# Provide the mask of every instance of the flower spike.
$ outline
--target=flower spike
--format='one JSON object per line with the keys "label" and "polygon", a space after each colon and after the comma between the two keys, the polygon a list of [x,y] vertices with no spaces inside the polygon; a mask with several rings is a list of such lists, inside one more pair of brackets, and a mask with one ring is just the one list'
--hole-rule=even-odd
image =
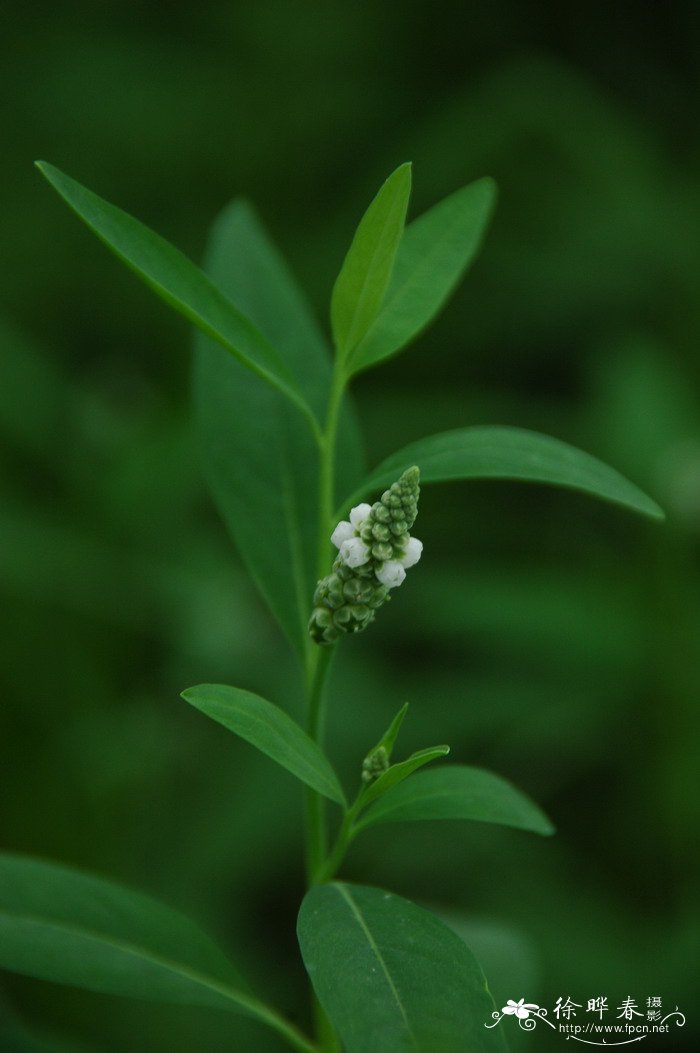
{"label": "flower spike", "polygon": [[389,590],[399,586],[406,577],[406,570],[419,561],[422,551],[422,543],[408,534],[416,518],[419,493],[419,468],[411,467],[372,505],[364,503],[352,508],[348,521],[340,521],[330,538],[339,551],[330,574],[318,583],[314,596],[314,606],[309,625],[309,633],[318,644],[333,644],[341,634],[363,631],[374,619],[376,610],[389,598]]}

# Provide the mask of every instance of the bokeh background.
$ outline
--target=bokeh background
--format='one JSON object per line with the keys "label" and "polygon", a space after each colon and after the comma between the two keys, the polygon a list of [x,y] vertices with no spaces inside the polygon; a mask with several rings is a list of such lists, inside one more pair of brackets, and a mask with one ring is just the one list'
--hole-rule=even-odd
{"label": "bokeh background", "polygon": [[[350,784],[365,752],[404,701],[412,702],[402,748],[448,741],[454,760],[491,767],[523,787],[549,811],[560,831],[551,841],[470,823],[384,827],[366,836],[349,857],[346,876],[390,888],[444,913],[480,956],[495,996],[540,1002],[607,996],[613,1010],[627,996],[685,1010],[688,1026],[653,1049],[691,1049],[697,1040],[698,884],[700,417],[700,154],[697,135],[700,11],[694,2],[559,5],[539,0],[356,2],[48,3],[4,5],[0,97],[2,111],[0,217],[0,485],[0,769],[2,846],[83,866],[152,892],[202,921],[288,1013],[297,1013],[305,982],[295,948],[294,919],[301,892],[299,795],[293,781],[178,700],[184,686],[217,679],[258,691],[298,712],[300,686],[287,646],[253,590],[204,487],[188,403],[191,334],[92,239],[30,165],[41,156],[137,216],[200,260],[213,217],[236,194],[251,198],[322,316],[354,224],[379,183],[401,160],[414,160],[413,215],[473,178],[489,173],[499,182],[499,207],[481,256],[439,322],[398,359],[362,377],[354,387],[371,464],[425,433],[475,423],[513,424],[555,434],[613,463],[666,507],[663,527],[571,493],[503,483],[425,488],[418,532],[427,549],[406,590],[365,637],[349,641],[335,669],[329,736],[334,759]],[[3,975],[0,1049],[38,1051],[56,1034],[84,1051],[281,1050],[254,1024],[209,1012],[137,1004]],[[558,1048],[563,1040],[539,1032],[531,1048]]]}

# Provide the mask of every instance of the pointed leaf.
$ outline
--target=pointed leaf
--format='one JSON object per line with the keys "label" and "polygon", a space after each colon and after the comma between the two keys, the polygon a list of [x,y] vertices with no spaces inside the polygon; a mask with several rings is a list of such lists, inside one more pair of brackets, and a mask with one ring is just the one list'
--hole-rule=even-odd
{"label": "pointed leaf", "polygon": [[381,796],[393,786],[401,782],[419,768],[450,753],[450,747],[445,744],[415,752],[408,758],[403,761],[392,765],[364,790],[362,797],[362,807],[366,806]]}
{"label": "pointed leaf", "polygon": [[336,346],[341,357],[348,355],[365,336],[380,311],[391,277],[397,250],[403,232],[411,186],[411,164],[403,164],[385,181],[360,222],[333,289],[331,304],[331,323]]}
{"label": "pointed leaf", "polygon": [[1,854],[0,859],[0,967],[46,980],[134,998],[219,1008],[254,1017],[283,1034],[295,1037],[298,1049],[313,1049],[296,1031],[266,1005],[255,998],[229,961],[199,928],[182,915],[148,897],[104,880],[58,865],[11,854]]}
{"label": "pointed leaf", "polygon": [[376,745],[368,752],[373,753],[382,748],[386,751],[387,759],[390,759],[392,754],[394,745],[408,709],[408,703],[405,703],[394,718],[385,733]]}
{"label": "pointed leaf", "polygon": [[396,354],[425,329],[442,308],[478,252],[495,203],[496,191],[495,183],[490,178],[484,178],[470,184],[449,196],[408,225],[400,244],[390,285],[379,315],[350,358],[350,371],[354,373]]}
{"label": "pointed leaf", "polygon": [[[308,639],[307,625],[316,577],[318,482],[318,452],[304,420],[268,385],[217,348],[208,338],[198,335],[196,343],[193,395],[207,481],[223,518],[251,574],[293,646],[302,653]],[[319,416],[325,413],[331,374],[330,356],[321,334],[286,266],[249,205],[237,200],[226,208],[214,223],[206,256],[206,270],[225,295],[235,300],[278,350],[310,406]],[[347,396],[338,434],[338,485],[344,490],[355,485],[363,469],[358,427]]]}
{"label": "pointed leaf", "polygon": [[345,805],[345,798],[332,767],[318,746],[287,713],[266,699],[244,690],[225,685],[202,684],[184,691],[181,696],[193,706],[257,748],[316,791],[341,805]]}
{"label": "pointed leaf", "polygon": [[473,427],[440,433],[412,443],[380,464],[352,497],[344,502],[343,509],[361,499],[366,500],[366,493],[389,484],[408,467],[417,463],[421,472],[421,483],[466,479],[506,479],[543,483],[580,491],[655,519],[664,519],[664,513],[656,503],[614,469],[581,450],[548,436],[518,428],[488,426]]}
{"label": "pointed leaf", "polygon": [[305,897],[299,915],[297,929],[303,960],[321,1004],[337,1031],[347,1053],[479,1053],[506,1053],[502,1033],[484,1028],[495,1008],[479,965],[461,939],[437,917],[405,899],[376,888],[336,883],[314,887]]}
{"label": "pointed leaf", "polygon": [[315,418],[274,349],[256,328],[219,290],[200,269],[171,244],[125,212],[107,202],[46,162],[37,162],[37,167],[67,203],[111,251],[135,273],[163,300],[214,340],[221,344],[242,363],[285,395],[312,423]]}
{"label": "pointed leaf", "polygon": [[553,834],[554,827],[538,806],[504,779],[486,770],[465,766],[451,765],[419,773],[386,792],[356,825],[358,829],[385,822],[444,819],[467,819],[509,826],[544,835]]}

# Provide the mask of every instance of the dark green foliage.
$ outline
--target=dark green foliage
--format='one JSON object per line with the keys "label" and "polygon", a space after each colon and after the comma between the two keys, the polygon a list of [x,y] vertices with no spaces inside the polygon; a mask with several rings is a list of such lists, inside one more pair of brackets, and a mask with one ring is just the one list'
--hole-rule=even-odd
{"label": "dark green foliage", "polygon": [[[11,5],[3,36],[2,354],[0,358],[1,817],[5,845],[91,867],[180,906],[239,955],[251,976],[270,976],[283,1006],[301,1005],[304,984],[288,925],[300,896],[297,801],[292,778],[176,699],[183,686],[211,679],[243,684],[300,712],[293,661],[205,495],[189,419],[190,335],[53,200],[29,162],[44,155],[202,260],[205,234],[222,204],[241,193],[253,200],[322,319],[353,226],[383,177],[407,156],[416,162],[412,217],[486,172],[498,181],[500,202],[483,251],[442,318],[400,358],[359,379],[357,401],[374,464],[424,436],[495,422],[553,434],[615,466],[656,498],[669,514],[663,530],[571,494],[495,481],[424,489],[418,533],[427,546],[419,572],[370,632],[342,647],[331,683],[336,705],[327,729],[344,782],[358,780],[360,760],[407,698],[413,704],[397,758],[444,736],[455,760],[498,770],[529,791],[555,818],[560,835],[548,842],[477,824],[397,824],[366,832],[348,859],[348,878],[393,887],[417,902],[445,908],[485,969],[497,1004],[523,993],[550,1004],[565,991],[656,994],[689,1007],[695,999],[698,927],[697,806],[700,586],[697,570],[700,342],[696,124],[697,11],[691,2],[617,11],[599,0],[571,16],[530,0],[473,7],[405,0],[399,20],[387,5],[339,4],[311,20],[294,5],[253,3],[130,7],[110,0],[102,5]],[[7,975],[6,990],[38,1049],[61,1032],[92,1053],[282,1051],[283,1045],[245,1018],[99,997]],[[279,619],[301,646],[308,619],[269,587]],[[255,483],[226,456],[220,487]],[[335,494],[367,496],[361,467]],[[229,530],[250,494],[240,488],[230,502]],[[693,1015],[679,1039],[697,1048]],[[306,565],[307,603],[319,572]],[[11,1034],[2,1006],[0,1037]]]}
{"label": "dark green foliage", "polygon": [[483,973],[464,943],[437,917],[400,897],[375,888],[335,883],[310,890],[302,905],[298,921],[298,934],[304,960],[321,1003],[338,1030],[348,1053],[371,1053],[379,1047],[387,1053],[463,1053],[465,1047],[474,1053],[505,1053],[503,1034],[482,1027],[491,1017],[493,1003]]}

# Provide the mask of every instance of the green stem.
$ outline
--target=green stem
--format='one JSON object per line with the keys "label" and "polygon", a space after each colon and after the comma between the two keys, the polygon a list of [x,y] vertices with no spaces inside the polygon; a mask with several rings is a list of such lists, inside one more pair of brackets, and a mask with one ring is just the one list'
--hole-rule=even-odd
{"label": "green stem", "polygon": [[[319,440],[319,499],[317,575],[320,580],[327,572],[329,541],[333,514],[336,440],[346,378],[336,361],[331,385],[325,429]],[[335,648],[319,646],[309,640],[306,655],[306,693],[307,701],[306,728],[309,735],[320,747],[323,743],[325,716],[325,689],[328,672]],[[310,888],[314,883],[327,855],[327,833],[324,797],[308,787],[305,791],[305,817],[306,839],[305,855],[307,883]],[[317,1039],[322,1053],[339,1053],[340,1047],[332,1027],[314,994],[313,1005]]]}
{"label": "green stem", "polygon": [[[336,362],[332,379],[324,434],[319,447],[319,509],[317,555],[318,579],[322,578],[327,571],[329,535],[332,528],[331,517],[333,513],[336,439],[344,389],[346,380],[344,373]],[[322,647],[309,641],[307,646],[306,669],[307,708],[306,727],[308,734],[320,747],[323,743],[325,713],[324,692],[328,669],[334,648]],[[327,838],[324,800],[317,792],[307,789],[305,802],[306,820],[306,863],[307,879],[310,886],[327,852]]]}
{"label": "green stem", "polygon": [[[307,668],[307,712],[306,729],[310,737],[321,746],[322,742],[325,718],[324,694],[327,675],[333,655],[333,648],[321,648],[317,645],[311,644],[317,650]],[[309,787],[305,789],[306,835],[306,865],[307,882],[310,887],[327,851],[327,836],[325,820],[325,805],[323,796]]]}
{"label": "green stem", "polygon": [[320,1053],[342,1053],[340,1043],[330,1022],[314,993],[313,998],[313,1006],[316,1036]]}
{"label": "green stem", "polygon": [[318,579],[322,578],[327,570],[329,535],[333,527],[335,460],[335,452],[338,426],[346,378],[344,372],[336,366],[332,379],[325,430],[320,449],[319,508]]}
{"label": "green stem", "polygon": [[331,880],[335,875],[357,831],[354,822],[362,806],[362,790],[357,798],[344,817],[332,849],[316,873],[315,883],[320,884]]}

